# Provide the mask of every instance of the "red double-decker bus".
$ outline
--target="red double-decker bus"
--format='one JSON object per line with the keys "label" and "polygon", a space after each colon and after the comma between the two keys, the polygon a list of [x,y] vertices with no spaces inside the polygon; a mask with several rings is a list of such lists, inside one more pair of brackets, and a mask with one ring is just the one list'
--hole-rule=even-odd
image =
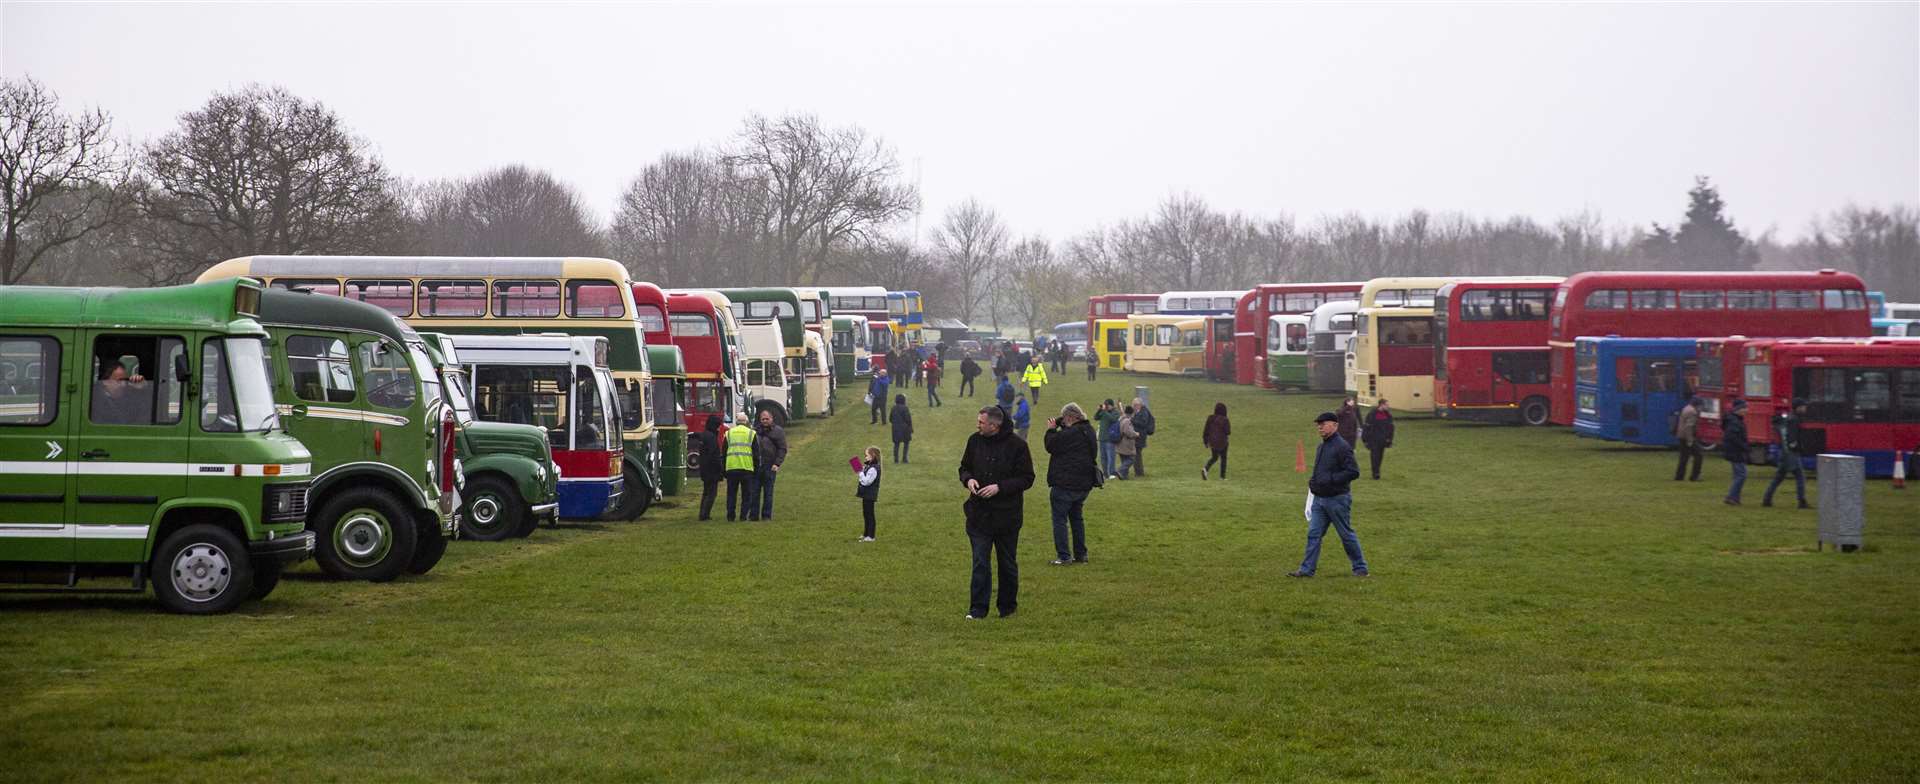
{"label": "red double-decker bus", "polygon": [[1364,282],[1331,282],[1327,283],[1265,284],[1254,287],[1239,298],[1234,312],[1235,338],[1235,382],[1270,388],[1266,352],[1269,317],[1275,315],[1310,315],[1314,309],[1327,302],[1357,300]]}
{"label": "red double-decker bus", "polygon": [[1088,297],[1088,334],[1090,338],[1097,333],[1095,322],[1100,319],[1125,319],[1130,315],[1148,315],[1158,313],[1159,294],[1107,294]]}
{"label": "red double-decker bus", "polygon": [[1434,305],[1434,400],[1438,417],[1547,425],[1550,406],[1549,310],[1559,279],[1467,278],[1443,285],[1436,294]]}
{"label": "red double-decker bus", "polygon": [[665,297],[668,308],[668,343],[681,348],[686,379],[685,421],[690,434],[703,431],[708,418],[718,416],[725,418],[735,410],[733,367],[737,359],[727,341],[722,315],[711,300],[699,295],[675,293]]}
{"label": "red double-decker bus", "polygon": [[1584,336],[1660,337],[1714,337],[1736,335],[1755,337],[1821,336],[1870,337],[1871,323],[1863,282],[1850,273],[1827,269],[1814,272],[1584,272],[1568,278],[1557,288],[1550,318],[1551,381],[1550,422],[1569,426],[1573,418],[1574,339]]}
{"label": "red double-decker bus", "polygon": [[1776,440],[1770,424],[1774,414],[1786,411],[1795,397],[1806,401],[1806,411],[1802,420],[1800,454],[1807,467],[1823,452],[1863,456],[1867,476],[1890,476],[1896,453],[1920,450],[1920,338],[1819,339],[1751,341],[1742,351],[1741,377],[1748,408],[1749,439],[1754,449],[1751,462],[1769,462],[1770,447]]}
{"label": "red double-decker bus", "polygon": [[668,299],[666,293],[658,286],[649,282],[637,281],[632,284],[632,293],[635,304],[635,318],[644,334],[646,345],[672,345],[668,327]]}

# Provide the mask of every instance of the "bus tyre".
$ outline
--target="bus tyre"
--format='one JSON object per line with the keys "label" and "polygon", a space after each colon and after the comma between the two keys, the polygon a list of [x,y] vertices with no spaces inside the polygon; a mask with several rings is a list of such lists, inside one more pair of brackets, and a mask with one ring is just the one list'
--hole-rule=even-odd
{"label": "bus tyre", "polygon": [[150,565],[156,596],[164,608],[172,612],[187,614],[216,614],[231,611],[250,596],[254,586],[254,568],[244,545],[233,533],[214,525],[196,524],[184,527],[168,536],[155,551]]}
{"label": "bus tyre", "polygon": [[465,492],[470,498],[459,523],[462,538],[477,541],[491,542],[506,539],[518,532],[527,514],[525,505],[520,502],[517,492],[504,480],[496,476],[489,475],[469,479]]}
{"label": "bus tyre", "polygon": [[652,501],[651,485],[643,481],[643,475],[631,465],[624,465],[622,473],[624,489],[619,504],[604,517],[608,520],[631,521],[639,518],[649,509]]}
{"label": "bus tyre", "polygon": [[254,573],[253,588],[248,597],[254,600],[261,600],[271,594],[278,584],[285,568],[285,564],[277,559],[256,559],[252,563]]}
{"label": "bus tyre", "polygon": [[372,488],[354,488],[338,492],[319,510],[315,559],[324,572],[336,578],[384,582],[397,578],[408,566],[416,548],[419,531],[407,509],[387,492]]}
{"label": "bus tyre", "polygon": [[1543,426],[1548,423],[1550,414],[1550,404],[1544,397],[1529,397],[1521,404],[1520,411],[1521,418],[1524,423],[1531,426]]}
{"label": "bus tyre", "polygon": [[423,575],[431,571],[443,558],[448,548],[449,538],[440,535],[439,526],[430,523],[417,525],[418,542],[413,556],[410,560],[407,569],[410,574]]}
{"label": "bus tyre", "polygon": [[770,412],[773,418],[773,422],[776,426],[785,427],[787,423],[787,413],[782,407],[775,403],[762,401],[755,408],[756,415],[755,416],[756,422],[759,413],[766,412]]}

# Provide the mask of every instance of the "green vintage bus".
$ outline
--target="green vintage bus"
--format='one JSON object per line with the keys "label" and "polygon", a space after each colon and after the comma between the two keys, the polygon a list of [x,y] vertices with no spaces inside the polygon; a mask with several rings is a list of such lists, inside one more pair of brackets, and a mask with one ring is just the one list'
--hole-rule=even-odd
{"label": "green vintage bus", "polygon": [[852,315],[848,316],[833,316],[831,322],[832,329],[831,340],[834,357],[834,370],[837,381],[844,385],[853,384],[860,378],[871,377],[871,355],[868,342],[868,319],[864,316]]}
{"label": "green vintage bus", "polygon": [[1277,390],[1294,389],[1305,391],[1310,387],[1308,360],[1312,353],[1309,340],[1310,315],[1273,315],[1268,317],[1266,348],[1267,375],[1271,387]]}
{"label": "green vintage bus", "polygon": [[385,311],[370,304],[305,292],[271,288],[263,293],[259,319],[271,332],[275,371],[275,397],[287,429],[311,449],[315,474],[306,525],[316,536],[316,560],[324,572],[339,578],[389,582],[404,572],[424,574],[438,563],[456,529],[459,474],[456,462],[456,419],[442,392],[438,373],[418,333]]}
{"label": "green vintage bus", "polygon": [[459,424],[456,450],[466,482],[461,489],[462,506],[459,521],[460,538],[478,541],[493,541],[530,535],[541,521],[558,523],[557,485],[560,474],[543,428],[526,425],[477,420],[471,403],[469,378],[450,337],[437,333],[421,333],[430,355],[440,370],[443,390]]}
{"label": "green vintage bus", "polygon": [[277,586],[284,565],[309,558],[316,540],[305,528],[312,453],[282,427],[274,406],[265,331],[256,320],[262,291],[255,281],[231,280],[217,283],[149,289],[0,287],[0,580],[38,590],[144,591],[147,579],[164,608],[199,615],[229,611],[248,598],[263,598]]}
{"label": "green vintage bus", "polygon": [[199,281],[244,275],[261,279],[273,288],[306,289],[376,304],[418,328],[444,333],[483,335],[552,334],[605,337],[610,349],[609,362],[623,408],[642,412],[634,428],[623,434],[625,491],[618,506],[606,515],[611,519],[637,519],[659,495],[659,457],[651,410],[645,396],[650,384],[644,340],[627,268],[611,259],[566,257],[254,256],[222,261],[201,274]]}
{"label": "green vintage bus", "polygon": [[806,349],[803,335],[807,331],[799,294],[792,288],[763,287],[759,288],[724,288],[715,290],[727,297],[737,320],[743,323],[777,323],[782,344],[783,370],[791,392],[791,411],[776,412],[776,419],[784,424],[804,419],[810,414],[805,366]]}
{"label": "green vintage bus", "polygon": [[687,379],[680,347],[670,346],[648,346],[649,358],[654,388],[651,397],[654,408],[654,421],[659,436],[662,466],[661,479],[663,495],[674,496],[682,492],[686,479],[684,470],[688,437],[684,406]]}

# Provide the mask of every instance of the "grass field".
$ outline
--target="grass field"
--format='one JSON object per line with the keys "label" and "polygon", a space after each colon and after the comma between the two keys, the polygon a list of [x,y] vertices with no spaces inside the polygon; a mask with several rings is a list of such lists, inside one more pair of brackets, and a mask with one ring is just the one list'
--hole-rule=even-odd
{"label": "grass field", "polygon": [[[1672,483],[1672,453],[1604,446],[1555,431],[1404,419],[1382,481],[1355,483],[1355,520],[1375,577],[1353,580],[1331,535],[1315,580],[1286,579],[1302,548],[1304,476],[1293,472],[1296,443],[1312,448],[1310,417],[1334,401],[1193,381],[1106,374],[1090,386],[1076,367],[1035,414],[1036,453],[1045,412],[1152,384],[1158,422],[1145,481],[1109,484],[1089,501],[1091,565],[1054,567],[1044,488],[1028,494],[1019,616],[965,622],[968,557],[954,467],[980,398],[930,410],[909,390],[919,428],[912,465],[886,467],[878,543],[859,544],[859,508],[845,459],[887,435],[860,410],[795,427],[774,523],[695,523],[692,496],[632,524],[568,527],[509,544],[457,543],[434,574],[384,585],[326,582],[307,564],[267,601],[225,618],[170,617],[140,598],[0,597],[0,781],[804,779],[987,780],[1325,779],[1915,781],[1920,768],[1920,492],[1869,483],[1866,551],[1814,553],[1815,512],[1757,506],[1771,469],[1753,471],[1744,509],[1721,505],[1728,467],[1710,458],[1703,483]],[[1199,427],[1216,400],[1229,404],[1234,426],[1231,482],[1200,481]]]}

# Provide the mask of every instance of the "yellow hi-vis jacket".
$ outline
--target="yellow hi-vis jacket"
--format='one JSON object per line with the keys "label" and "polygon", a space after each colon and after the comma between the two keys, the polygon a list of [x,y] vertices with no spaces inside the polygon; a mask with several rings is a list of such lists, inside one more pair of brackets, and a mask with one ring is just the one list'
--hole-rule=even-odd
{"label": "yellow hi-vis jacket", "polygon": [[726,432],[725,467],[728,472],[737,470],[751,472],[756,470],[754,457],[757,435],[752,428],[742,425],[735,425]]}
{"label": "yellow hi-vis jacket", "polygon": [[1022,377],[1026,384],[1032,388],[1040,387],[1049,382],[1044,363],[1031,363],[1024,369]]}

